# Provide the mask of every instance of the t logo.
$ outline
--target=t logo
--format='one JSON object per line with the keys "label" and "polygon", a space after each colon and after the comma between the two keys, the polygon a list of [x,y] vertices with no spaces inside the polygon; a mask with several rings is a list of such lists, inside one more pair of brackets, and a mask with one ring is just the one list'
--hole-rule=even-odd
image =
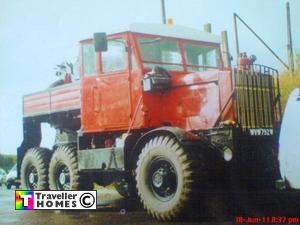
{"label": "t logo", "polygon": [[16,197],[15,205],[15,209],[18,210],[30,210],[34,209],[34,191],[15,191],[15,199]]}
{"label": "t logo", "polygon": [[24,207],[28,207],[29,203],[29,199],[32,198],[32,195],[28,194],[30,195],[20,195],[20,198],[24,199],[23,200],[23,205]]}

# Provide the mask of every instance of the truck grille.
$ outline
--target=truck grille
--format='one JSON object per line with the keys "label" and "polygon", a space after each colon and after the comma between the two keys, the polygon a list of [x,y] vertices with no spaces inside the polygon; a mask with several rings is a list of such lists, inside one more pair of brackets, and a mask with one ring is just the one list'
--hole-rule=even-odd
{"label": "truck grille", "polygon": [[260,65],[253,65],[250,69],[246,70],[234,69],[235,95],[235,111],[237,122],[244,130],[256,128],[264,128],[273,129],[277,126],[281,116],[280,94],[279,87],[278,72],[272,68]]}

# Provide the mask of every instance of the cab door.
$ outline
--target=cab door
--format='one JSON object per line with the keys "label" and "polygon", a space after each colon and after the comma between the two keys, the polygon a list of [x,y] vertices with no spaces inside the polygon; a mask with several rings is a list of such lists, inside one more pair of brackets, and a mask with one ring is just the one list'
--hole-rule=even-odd
{"label": "cab door", "polygon": [[99,90],[99,84],[98,86],[99,79],[99,75],[97,75],[96,68],[99,68],[99,55],[96,54],[92,40],[89,40],[81,42],[81,115],[82,129],[86,132],[91,132],[98,131],[101,127],[102,123],[101,116],[101,94]]}
{"label": "cab door", "polygon": [[108,45],[107,51],[101,53],[101,72],[99,78],[98,87],[100,91],[101,99],[101,121],[103,129],[115,130],[126,129],[128,128],[130,120],[131,107],[130,98],[130,94],[128,52],[127,42],[125,37],[118,37],[113,39],[108,40],[107,47]]}

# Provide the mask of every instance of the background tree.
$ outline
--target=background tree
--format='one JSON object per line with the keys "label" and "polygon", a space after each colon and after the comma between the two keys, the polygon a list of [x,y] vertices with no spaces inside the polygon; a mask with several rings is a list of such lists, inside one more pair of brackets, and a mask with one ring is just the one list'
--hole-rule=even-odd
{"label": "background tree", "polygon": [[13,167],[16,162],[16,155],[8,155],[0,154],[0,168],[2,168],[7,171],[8,171]]}

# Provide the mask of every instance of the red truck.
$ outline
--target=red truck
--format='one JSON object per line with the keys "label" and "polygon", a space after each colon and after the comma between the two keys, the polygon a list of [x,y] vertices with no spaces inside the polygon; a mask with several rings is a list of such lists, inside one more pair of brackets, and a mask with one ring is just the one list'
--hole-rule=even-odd
{"label": "red truck", "polygon": [[[277,131],[280,114],[279,88],[276,70],[262,65],[253,65],[235,68],[227,67],[223,63],[220,37],[207,32],[175,25],[133,24],[128,29],[114,34],[96,33],[93,39],[80,41],[80,81],[61,85],[36,93],[24,96],[23,113],[23,129],[24,139],[18,150],[18,173],[24,189],[54,190],[89,189],[93,187],[93,182],[103,185],[115,183],[118,191],[125,197],[139,197],[145,208],[154,217],[160,220],[172,220],[184,214],[195,198],[205,192],[221,186],[230,189],[233,184],[243,188],[269,188],[277,177]],[[56,129],[56,139],[52,149],[48,149],[40,147],[41,137],[41,123],[48,123]]]}

